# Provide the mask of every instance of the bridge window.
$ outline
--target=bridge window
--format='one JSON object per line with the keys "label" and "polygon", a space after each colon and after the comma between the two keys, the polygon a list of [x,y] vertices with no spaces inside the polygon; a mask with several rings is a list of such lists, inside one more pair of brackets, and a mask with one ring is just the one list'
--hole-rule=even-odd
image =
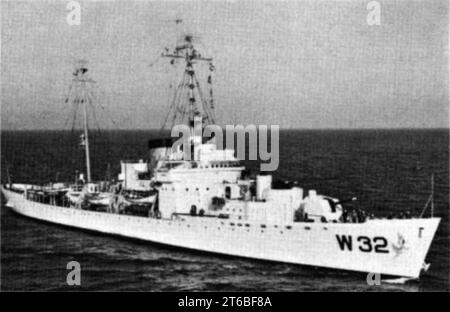
{"label": "bridge window", "polygon": [[225,195],[226,199],[230,199],[231,197],[231,187],[229,186],[228,185],[225,189]]}

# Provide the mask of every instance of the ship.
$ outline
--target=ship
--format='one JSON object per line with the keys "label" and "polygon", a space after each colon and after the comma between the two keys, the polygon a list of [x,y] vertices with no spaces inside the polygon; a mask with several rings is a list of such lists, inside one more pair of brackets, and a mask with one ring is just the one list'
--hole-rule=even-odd
{"label": "ship", "polygon": [[[174,147],[172,138],[163,138],[149,141],[150,156],[148,160],[122,161],[118,181],[105,183],[93,182],[90,171],[89,132],[86,119],[82,138],[86,159],[86,175],[81,175],[76,184],[58,183],[39,185],[9,182],[2,185],[2,192],[8,207],[18,214],[31,218],[70,227],[199,251],[246,258],[308,266],[418,279],[427,265],[425,260],[441,219],[433,215],[425,218],[423,212],[419,217],[385,218],[349,213],[346,206],[349,200],[342,200],[301,188],[301,183],[278,185],[269,174],[249,174],[232,147],[218,148],[214,136],[206,139],[195,132],[195,124],[205,125],[215,123],[213,93],[211,88],[208,99],[202,91],[196,73],[196,63],[204,62],[211,72],[215,70],[212,59],[203,56],[196,50],[191,36],[186,36],[183,43],[172,50],[167,49],[160,56],[170,59],[170,63],[183,62],[183,75],[175,90],[168,116],[165,121],[183,119],[191,131],[184,144]],[[74,72],[74,89],[81,90],[91,82],[86,65],[81,63]],[[90,101],[89,92],[80,91],[71,101],[84,107],[84,117]],[[211,84],[211,75],[206,82]]]}

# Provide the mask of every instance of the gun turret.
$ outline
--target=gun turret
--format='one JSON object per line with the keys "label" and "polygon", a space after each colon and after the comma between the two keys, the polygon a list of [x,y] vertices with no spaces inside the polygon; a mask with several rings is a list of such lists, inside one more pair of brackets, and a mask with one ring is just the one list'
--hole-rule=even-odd
{"label": "gun turret", "polygon": [[333,201],[333,199],[329,198],[325,198],[328,202],[330,206],[333,213],[336,212],[336,208],[339,204],[340,205],[351,202],[355,201],[358,199],[355,197],[353,197],[349,199],[345,199],[337,201],[338,202]]}
{"label": "gun turret", "polygon": [[347,203],[352,202],[357,200],[357,197],[351,197],[353,198],[341,200],[337,202],[333,202],[333,203],[335,206],[340,205]]}

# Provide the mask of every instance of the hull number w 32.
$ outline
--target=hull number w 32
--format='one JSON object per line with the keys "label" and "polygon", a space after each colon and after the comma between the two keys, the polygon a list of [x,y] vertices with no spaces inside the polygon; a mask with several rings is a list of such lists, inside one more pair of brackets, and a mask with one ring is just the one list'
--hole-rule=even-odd
{"label": "hull number w 32", "polygon": [[377,236],[372,238],[365,236],[358,236],[354,239],[353,235],[335,235],[339,246],[342,251],[348,250],[349,251],[353,251],[354,248],[362,252],[389,253],[388,245],[388,241],[385,237]]}

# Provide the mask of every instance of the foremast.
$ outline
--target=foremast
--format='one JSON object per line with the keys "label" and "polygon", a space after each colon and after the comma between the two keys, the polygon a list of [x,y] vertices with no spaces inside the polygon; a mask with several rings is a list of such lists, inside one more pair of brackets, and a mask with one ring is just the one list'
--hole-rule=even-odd
{"label": "foremast", "polygon": [[74,126],[78,107],[82,104],[83,116],[83,133],[81,136],[81,144],[85,150],[86,172],[86,181],[91,183],[91,165],[90,161],[89,138],[88,104],[92,106],[92,95],[90,86],[96,82],[87,75],[88,70],[86,61],[80,60],[76,66],[73,75],[72,86],[71,84],[69,95],[65,102],[71,101],[75,107],[74,118]]}

